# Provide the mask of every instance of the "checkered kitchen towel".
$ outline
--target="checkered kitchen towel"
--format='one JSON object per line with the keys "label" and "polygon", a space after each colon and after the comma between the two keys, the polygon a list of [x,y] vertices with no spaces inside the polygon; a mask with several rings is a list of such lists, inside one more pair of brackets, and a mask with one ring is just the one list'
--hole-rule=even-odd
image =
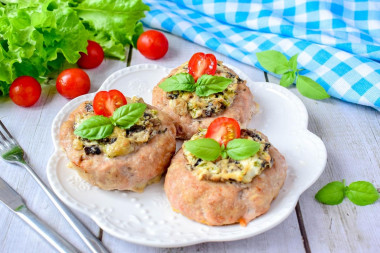
{"label": "checkered kitchen towel", "polygon": [[271,49],[281,51],[289,58],[298,53],[299,68],[305,68],[307,76],[313,79],[323,86],[331,96],[347,101],[370,106],[380,111],[380,0],[331,0],[309,1],[263,0],[259,1],[239,0],[180,0],[176,1],[160,0],[143,0],[152,9],[142,21],[147,26],[167,31],[226,55],[241,62],[261,68],[254,53]]}

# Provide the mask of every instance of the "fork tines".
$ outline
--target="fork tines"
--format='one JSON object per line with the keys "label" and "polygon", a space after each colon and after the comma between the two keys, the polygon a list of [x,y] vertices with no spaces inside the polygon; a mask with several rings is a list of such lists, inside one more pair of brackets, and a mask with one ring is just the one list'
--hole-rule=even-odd
{"label": "fork tines", "polygon": [[[7,129],[0,119],[0,137],[1,135],[0,143],[0,147],[6,145],[12,144],[17,145],[17,142]],[[7,135],[8,137],[5,136]]]}

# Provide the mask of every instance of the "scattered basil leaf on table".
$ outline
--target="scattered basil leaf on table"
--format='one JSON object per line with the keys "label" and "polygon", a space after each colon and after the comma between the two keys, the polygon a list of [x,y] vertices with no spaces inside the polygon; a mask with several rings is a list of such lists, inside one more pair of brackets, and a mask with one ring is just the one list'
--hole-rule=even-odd
{"label": "scattered basil leaf on table", "polygon": [[283,74],[289,70],[289,66],[287,58],[280,52],[273,50],[269,50],[265,51],[256,53],[256,55],[260,64],[267,70],[276,74]]}
{"label": "scattered basil leaf on table", "polygon": [[229,141],[227,145],[226,149],[228,156],[235,160],[243,160],[248,158],[257,153],[260,149],[260,143],[247,139],[234,139],[230,141]]}
{"label": "scattered basil leaf on table", "polygon": [[187,73],[182,73],[174,75],[173,76],[164,80],[159,86],[162,89],[167,92],[176,91],[180,90],[183,91],[187,91],[191,92],[195,91],[195,82],[193,76]]}
{"label": "scattered basil leaf on table", "polygon": [[343,179],[343,182],[335,181],[328,184],[318,191],[315,197],[316,200],[324,204],[332,205],[336,205],[341,203],[346,195],[350,201],[357,205],[363,206],[367,205],[372,204],[378,200],[380,196],[375,187],[371,183],[364,181],[359,181],[351,183],[349,186],[345,186],[345,182]]}
{"label": "scattered basil leaf on table", "polygon": [[332,205],[336,205],[341,203],[345,197],[344,193],[345,187],[344,183],[339,181],[336,181],[329,183],[319,190],[315,196],[316,200],[324,204]]}
{"label": "scattered basil leaf on table", "polygon": [[266,51],[256,53],[257,58],[259,62],[264,69],[268,71],[276,74],[281,75],[280,85],[286,87],[290,86],[296,79],[296,86],[300,93],[304,96],[313,99],[325,99],[330,97],[323,87],[319,84],[313,80],[298,73],[304,69],[297,69],[297,62],[298,54],[292,56],[288,62],[287,58],[282,53],[275,50],[268,50]]}
{"label": "scattered basil leaf on table", "polygon": [[131,103],[133,104],[128,104],[120,107],[115,110],[111,118],[115,125],[119,126],[120,128],[127,129],[134,125],[139,119],[143,114],[146,108],[146,104],[140,103]]}
{"label": "scattered basil leaf on table", "polygon": [[100,139],[105,138],[112,134],[114,127],[114,126],[109,118],[103,116],[97,115],[98,116],[93,116],[85,120],[75,129],[74,134],[83,138],[91,140],[96,140]]}
{"label": "scattered basil leaf on table", "polygon": [[345,193],[348,198],[352,202],[357,205],[363,206],[368,205],[373,203],[379,199],[379,193],[378,193],[376,188],[370,183],[365,181],[358,181],[350,184],[347,188]]}
{"label": "scattered basil leaf on table", "polygon": [[324,99],[330,97],[328,93],[325,91],[323,87],[310,78],[305,76],[298,76],[296,83],[297,88],[300,93],[304,96],[313,99],[319,100]]}
{"label": "scattered basil leaf on table", "polygon": [[185,148],[191,153],[197,157],[202,159],[206,161],[213,161],[217,159],[221,154],[221,148],[218,142],[213,139],[209,138],[205,138],[201,139],[193,140],[185,142]]}

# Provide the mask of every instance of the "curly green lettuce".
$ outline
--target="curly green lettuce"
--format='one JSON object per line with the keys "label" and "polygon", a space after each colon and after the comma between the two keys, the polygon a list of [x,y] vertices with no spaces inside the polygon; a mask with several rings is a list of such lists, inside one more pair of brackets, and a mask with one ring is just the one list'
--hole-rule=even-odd
{"label": "curly green lettuce", "polygon": [[0,0],[0,95],[7,95],[9,91],[9,86],[17,76],[27,75],[32,76],[41,82],[45,80],[48,74],[61,68],[64,62],[76,63],[80,56],[80,52],[86,52],[87,40],[95,40],[102,46],[106,56],[114,57],[121,60],[125,60],[125,45],[131,45],[135,47],[137,38],[142,32],[142,24],[138,21],[144,17],[144,11],[148,11],[149,7],[139,0],[19,0]]}

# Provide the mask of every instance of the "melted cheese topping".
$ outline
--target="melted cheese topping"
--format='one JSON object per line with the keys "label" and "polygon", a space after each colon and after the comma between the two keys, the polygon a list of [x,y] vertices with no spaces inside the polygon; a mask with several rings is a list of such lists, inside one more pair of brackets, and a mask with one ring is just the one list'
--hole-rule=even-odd
{"label": "melted cheese topping", "polygon": [[[244,183],[250,183],[256,175],[260,175],[263,170],[272,166],[272,160],[269,151],[270,144],[264,140],[258,132],[250,131],[254,133],[253,137],[246,134],[240,138],[250,139],[261,143],[260,150],[254,155],[246,159],[237,161],[230,158],[224,159],[220,158],[215,161],[205,161],[193,155],[183,146],[184,155],[188,162],[187,167],[199,180],[206,180],[223,182],[228,181],[234,181]],[[193,140],[203,138],[207,130],[202,129],[190,139]]]}
{"label": "melted cheese topping", "polygon": [[[170,99],[169,104],[178,115],[182,116],[186,115],[190,112],[191,117],[194,118],[208,117],[219,114],[220,112],[224,111],[227,107],[231,105],[235,97],[238,84],[243,81],[236,75],[231,73],[230,70],[219,61],[217,65],[215,76],[222,76],[231,79],[232,83],[222,92],[221,92],[204,97],[200,97],[195,94],[195,92],[178,91],[168,92],[166,97]],[[186,62],[178,68],[178,69],[173,75],[181,73],[188,73],[188,62]]]}
{"label": "melted cheese topping", "polygon": [[[77,150],[83,150],[88,155],[98,155],[102,153],[111,158],[117,156],[126,155],[133,152],[140,145],[147,142],[157,134],[159,134],[166,131],[160,130],[161,122],[157,115],[157,110],[149,109],[147,108],[144,113],[136,123],[130,128],[126,130],[118,127],[114,127],[113,133],[108,137],[98,140],[89,140],[76,136],[73,141],[73,147]],[[77,114],[75,117],[74,128],[80,124],[85,120],[95,115],[92,110],[84,114]],[[137,98],[133,98],[131,102],[144,102]],[[89,102],[87,105],[92,103]]]}

